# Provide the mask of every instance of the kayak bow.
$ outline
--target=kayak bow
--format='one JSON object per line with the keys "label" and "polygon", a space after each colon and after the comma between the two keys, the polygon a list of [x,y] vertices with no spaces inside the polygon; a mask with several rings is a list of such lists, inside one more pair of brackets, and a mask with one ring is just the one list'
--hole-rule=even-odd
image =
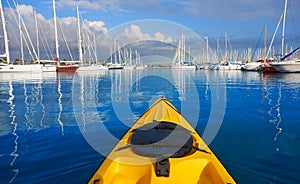
{"label": "kayak bow", "polygon": [[202,183],[207,184],[212,183],[216,184],[221,183],[231,184],[236,183],[218,159],[195,130],[167,99],[161,97],[141,116],[125,134],[122,138],[112,150],[91,178],[89,183],[97,183],[101,184],[120,183],[128,184],[135,183],[143,184],[148,183],[161,183],[184,184],[182,183],[197,184]]}

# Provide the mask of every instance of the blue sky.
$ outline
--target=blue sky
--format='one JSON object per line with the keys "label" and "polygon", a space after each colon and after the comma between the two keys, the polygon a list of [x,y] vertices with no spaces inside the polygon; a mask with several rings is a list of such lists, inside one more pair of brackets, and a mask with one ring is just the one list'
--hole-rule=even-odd
{"label": "blue sky", "polygon": [[[284,0],[194,0],[149,0],[145,1],[129,0],[56,0],[57,14],[60,19],[65,18],[76,17],[76,6],[79,6],[81,19],[92,22],[100,29],[109,30],[132,21],[144,19],[155,19],[171,21],[186,27],[190,29],[201,36],[208,36],[209,38],[211,47],[215,47],[217,39],[223,40],[225,32],[227,32],[231,41],[232,47],[239,49],[254,48],[258,44],[265,23],[268,27],[267,33],[269,42],[274,32],[276,25],[283,10],[284,4]],[[286,32],[286,42],[294,47],[300,46],[300,11],[296,11],[300,6],[300,0],[289,0],[288,6]],[[31,7],[36,7],[37,13],[42,16],[45,21],[53,19],[52,0],[15,0],[19,5],[27,5],[23,12]],[[2,0],[4,7],[8,8],[7,1],[13,5],[13,1],[9,0]],[[141,29],[141,32],[146,33],[146,30]],[[25,12],[22,18],[26,19]]]}
{"label": "blue sky", "polygon": [[[139,1],[133,0],[86,0],[82,1],[58,0],[57,3],[58,14],[63,17],[70,16],[75,16],[75,8],[78,4],[84,18],[90,20],[100,20],[104,22],[109,29],[125,22],[143,19],[160,19],[174,21],[187,27],[200,34],[204,34],[213,37],[222,37],[226,31],[233,36],[241,37],[254,36],[260,34],[264,24],[268,24],[269,32],[271,35],[283,10],[284,0],[251,0],[253,1],[245,0],[175,0],[143,0]],[[23,0],[18,3],[30,4],[37,7],[37,11],[41,13],[47,18],[52,18],[51,1],[33,1]],[[290,0],[288,6],[288,20],[294,21],[296,25],[300,17],[300,12],[296,9],[300,7],[300,2],[296,0]],[[289,22],[287,30],[293,23]],[[298,28],[300,27],[298,23]]]}

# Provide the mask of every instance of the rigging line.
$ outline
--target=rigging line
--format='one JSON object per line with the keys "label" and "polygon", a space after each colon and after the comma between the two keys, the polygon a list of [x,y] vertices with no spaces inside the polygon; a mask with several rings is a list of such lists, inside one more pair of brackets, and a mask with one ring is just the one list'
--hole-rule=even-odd
{"label": "rigging line", "polygon": [[[7,3],[10,9],[10,11],[14,18],[17,23],[16,18],[14,12],[8,0],[6,0]],[[16,39],[19,37],[15,35],[17,34],[13,31],[9,32],[12,34],[13,34],[13,38],[15,38],[17,43],[19,47],[21,47],[20,44],[20,42]],[[16,29],[12,27],[12,24],[8,24],[8,26],[11,26],[11,29],[13,30]]]}
{"label": "rigging line", "polygon": [[[19,25],[18,20],[16,17],[14,10],[8,0],[6,0],[7,3],[11,11],[12,16],[17,25]],[[29,48],[29,46],[27,40],[27,38],[26,40],[24,34],[22,34],[22,37],[24,40],[30,55],[33,60],[35,58],[33,57],[31,52]],[[20,41],[17,40],[17,42],[19,46],[20,48],[21,46],[21,45]],[[16,39],[17,38],[18,38],[15,34],[13,30],[12,33]],[[16,8],[16,4],[14,0],[13,1],[13,2]],[[24,22],[23,25],[24,27]]]}
{"label": "rigging line", "polygon": [[263,29],[260,35],[259,39],[257,43],[254,51],[251,58],[252,62],[253,60],[253,59],[257,51],[258,47],[261,42],[261,38],[262,38],[264,33],[264,29]]}
{"label": "rigging line", "polygon": [[[21,16],[21,23],[25,31],[27,38],[27,39],[26,40],[25,37],[22,33],[22,37],[24,37],[24,40],[25,42],[30,55],[33,60],[36,59],[38,59],[37,56],[37,54],[35,50],[32,42],[28,31],[26,25],[23,20]],[[17,5],[15,1],[16,0],[13,0],[14,6],[17,7]],[[32,50],[35,57],[35,58],[33,56],[30,49],[30,46]],[[18,22],[14,14],[13,13],[16,22]],[[30,45],[29,47],[28,43],[27,42],[27,40],[28,39]]]}
{"label": "rigging line", "polygon": [[290,6],[288,7],[292,10],[290,11],[289,12],[290,16],[291,14],[291,18],[292,22],[291,20],[292,23],[295,35],[295,39],[292,40],[297,42],[294,43],[299,43],[299,36],[298,38],[299,34],[298,36],[296,29],[297,30],[296,28],[295,19],[293,6],[292,1],[290,1],[288,6]]}
{"label": "rigging line", "polygon": [[281,14],[280,18],[277,25],[274,33],[270,44],[266,55],[266,58],[263,58],[266,60],[269,56],[271,49],[272,46],[276,35],[282,19],[283,18],[283,14]]}
{"label": "rigging line", "polygon": [[60,23],[58,20],[58,24],[61,32],[66,46],[70,57],[71,57],[71,60],[74,61],[73,57],[68,44],[64,33]]}
{"label": "rigging line", "polygon": [[[45,53],[47,56],[47,57],[49,60],[54,58],[55,57],[51,57],[55,54],[51,53],[50,45],[49,47],[49,42],[47,42],[47,40],[45,36],[44,31],[40,31],[40,34],[38,35],[41,35],[42,43]],[[38,20],[38,27],[42,28],[42,26]]]}

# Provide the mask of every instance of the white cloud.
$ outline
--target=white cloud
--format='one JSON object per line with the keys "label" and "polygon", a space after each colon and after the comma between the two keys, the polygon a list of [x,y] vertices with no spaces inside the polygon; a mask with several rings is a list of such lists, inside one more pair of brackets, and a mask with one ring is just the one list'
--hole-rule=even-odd
{"label": "white cloud", "polygon": [[19,6],[18,4],[18,6],[20,10],[20,14],[23,16],[28,16],[26,15],[32,16],[34,11],[33,7],[29,5],[20,4]]}
{"label": "white cloud", "polygon": [[[77,17],[65,17],[57,20],[59,24],[58,29],[59,42],[60,46],[60,55],[66,54],[62,58],[70,59],[70,56],[67,56],[67,50],[63,36],[66,40],[72,52],[73,58],[77,58],[78,56],[77,52],[78,48],[77,43]],[[55,46],[53,18],[47,19],[41,14],[37,14],[38,25],[39,29],[39,35],[40,49],[41,59],[53,59],[54,57]],[[32,45],[31,45],[28,37],[24,28],[22,28],[25,38],[23,41],[24,47],[25,57],[28,61],[32,59],[29,54],[34,53],[32,48],[36,50],[36,34],[35,21],[33,15],[33,7],[29,5],[19,5],[21,11],[23,22],[25,23]],[[16,58],[20,58],[20,39],[18,26],[17,21],[17,13],[16,9],[5,8],[5,17],[7,22],[8,22],[7,26],[9,39],[10,49],[12,60],[15,60]],[[99,35],[107,31],[107,29],[104,22],[100,21],[92,21],[84,20],[82,24],[82,34],[89,34],[92,39],[92,34]],[[2,34],[2,30],[0,27],[0,34]],[[63,35],[61,31],[61,30],[63,30]]]}
{"label": "white cloud", "polygon": [[153,35],[148,33],[144,33],[142,30],[141,26],[134,24],[132,24],[127,27],[125,27],[123,32],[119,34],[115,37],[117,41],[121,42],[122,43],[127,43],[135,42],[143,40],[154,40],[169,43],[173,41],[174,40],[170,37],[167,37],[159,31],[154,33]]}
{"label": "white cloud", "polygon": [[107,32],[107,28],[105,27],[105,23],[102,21],[92,21],[84,20],[82,24],[83,29],[89,30],[93,30],[99,32],[103,32],[101,33]]}
{"label": "white cloud", "polygon": [[154,35],[154,39],[160,41],[170,43],[174,40],[170,37],[167,37],[163,34],[159,32],[156,32]]}
{"label": "white cloud", "polygon": [[125,28],[123,33],[120,34],[116,36],[116,40],[122,43],[126,43],[133,42],[140,40],[146,40],[150,39],[150,36],[147,34],[141,32],[141,28],[137,25],[136,25],[133,24],[128,27]]}
{"label": "white cloud", "polygon": [[70,25],[78,23],[77,22],[77,18],[73,17],[67,17],[65,18],[60,18],[60,23],[66,25]]}

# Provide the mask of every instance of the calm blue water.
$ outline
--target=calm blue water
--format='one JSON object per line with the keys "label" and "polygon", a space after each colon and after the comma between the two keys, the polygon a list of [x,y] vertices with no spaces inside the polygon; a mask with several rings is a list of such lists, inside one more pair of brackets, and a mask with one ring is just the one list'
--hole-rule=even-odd
{"label": "calm blue water", "polygon": [[300,91],[300,74],[279,74],[265,75],[253,72],[227,71],[179,71],[167,69],[148,69],[150,70],[116,71],[104,71],[84,73],[78,73],[73,75],[61,74],[0,74],[0,183],[86,183],[104,158],[101,154],[107,154],[114,144],[126,131],[129,126],[160,96],[164,96],[172,102],[204,137],[212,149],[238,183],[300,183]]}

